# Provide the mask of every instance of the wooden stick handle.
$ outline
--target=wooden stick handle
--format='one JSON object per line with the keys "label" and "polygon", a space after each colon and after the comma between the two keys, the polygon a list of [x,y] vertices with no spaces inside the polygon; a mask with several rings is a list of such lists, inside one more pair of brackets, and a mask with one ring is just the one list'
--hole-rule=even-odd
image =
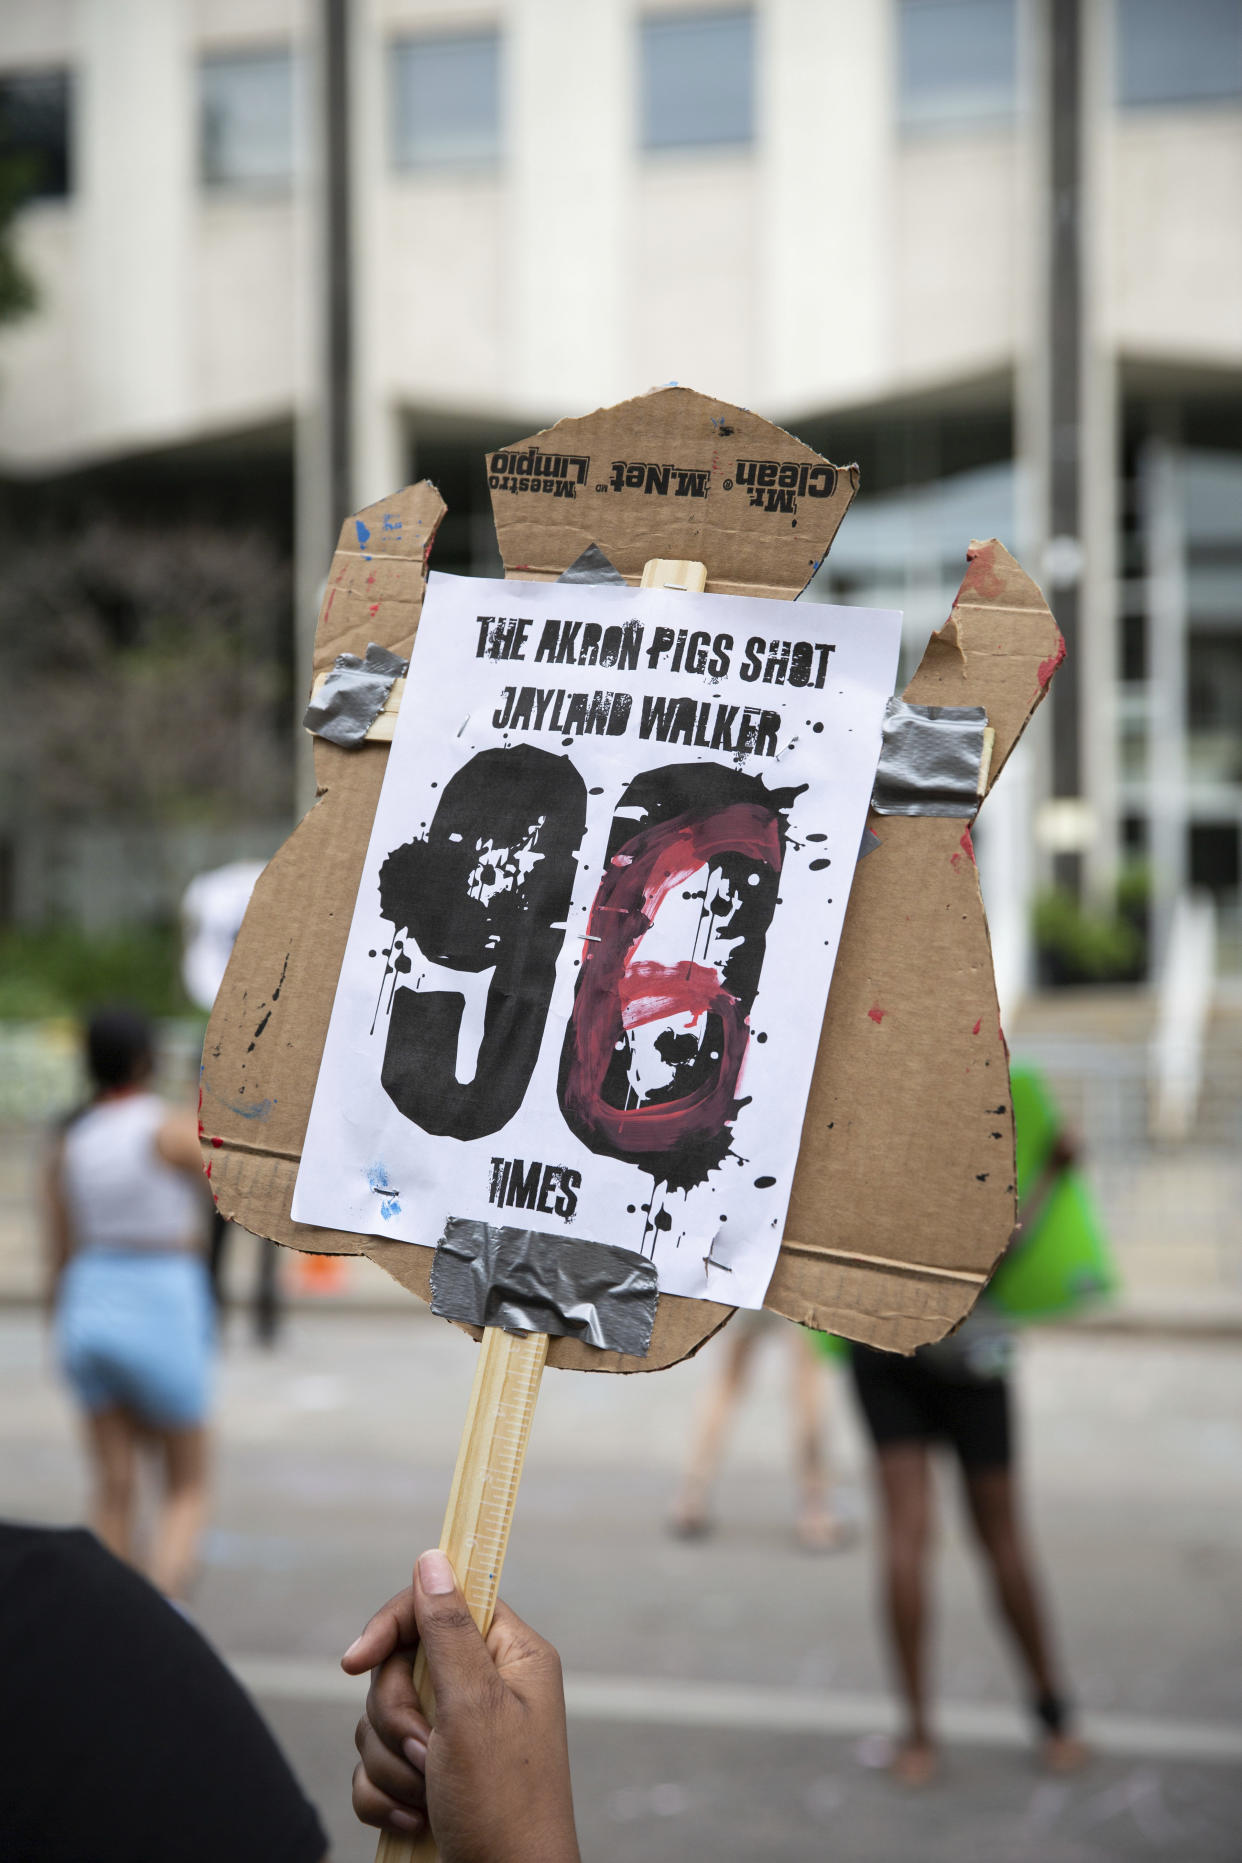
{"label": "wooden stick handle", "polygon": [[[484,1332],[440,1541],[458,1579],[475,1622],[485,1635],[491,1624],[533,1415],[549,1342],[545,1334],[514,1335],[490,1326]],[[435,1863],[438,1852],[432,1838],[416,1840],[381,1832],[375,1863]],[[421,1648],[414,1663],[415,1684],[427,1720],[434,1722],[434,1698]]]}

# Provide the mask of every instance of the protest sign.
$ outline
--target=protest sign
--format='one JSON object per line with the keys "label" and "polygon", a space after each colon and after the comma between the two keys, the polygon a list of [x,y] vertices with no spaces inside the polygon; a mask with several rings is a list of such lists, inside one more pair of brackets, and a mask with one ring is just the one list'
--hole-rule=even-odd
{"label": "protest sign", "polygon": [[823,1012],[869,801],[900,638],[899,614],[756,599],[609,585],[497,582],[432,574],[366,857],[319,1075],[291,1213],[297,1221],[437,1247],[449,1216],[549,1231],[569,1248],[578,1236],[641,1252],[655,1263],[661,1292],[758,1307],[779,1249]]}
{"label": "protest sign", "polygon": [[[970,844],[970,823],[1052,680],[1064,648],[1040,591],[997,541],[971,545],[956,602],[902,696],[914,709],[975,708],[995,735],[990,763],[952,814],[876,812],[853,881],[822,1024],[785,1230],[764,1305],[793,1319],[903,1352],[947,1333],[969,1310],[1011,1233],[1015,1213],[1012,1115],[985,916]],[[395,721],[418,687],[396,676],[415,639],[442,500],[427,482],[395,493],[344,523],[325,586],[315,646],[316,691],[334,678],[368,696],[373,721],[350,736],[340,717],[315,729],[319,799],[257,883],[207,1034],[202,1080],[203,1146],[221,1211],[257,1233],[310,1252],[365,1253],[420,1299],[430,1298],[432,1250],[391,1239],[377,1206],[366,1232],[297,1221],[292,1196]],[[675,386],[571,420],[488,454],[487,467],[507,584],[552,584],[595,546],[634,590],[650,558],[700,560],[709,594],[780,600],[781,638],[811,640],[810,606],[788,607],[821,562],[858,486],[857,468],[831,466],[809,447],[751,412]],[[547,1362],[564,1368],[629,1372],[656,1370],[687,1357],[730,1317],[733,1298],[691,1299],[663,1291],[647,1349],[621,1353],[573,1337],[552,1338]],[[560,687],[542,676],[503,683]]]}

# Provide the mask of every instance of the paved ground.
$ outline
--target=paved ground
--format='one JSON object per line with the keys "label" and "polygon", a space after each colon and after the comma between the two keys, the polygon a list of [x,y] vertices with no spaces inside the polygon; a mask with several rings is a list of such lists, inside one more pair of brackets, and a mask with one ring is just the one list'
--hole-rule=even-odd
{"label": "paved ground", "polygon": [[[1063,1638],[1099,1757],[1074,1783],[1042,1780],[1031,1764],[1004,1654],[992,1630],[952,1507],[946,1508],[940,1555],[939,1671],[950,1760],[943,1784],[917,1797],[896,1791],[876,1764],[889,1709],[871,1609],[870,1527],[860,1448],[845,1394],[832,1415],[844,1504],[860,1525],[855,1546],[825,1560],[798,1553],[790,1536],[780,1341],[768,1353],[722,1489],[718,1536],[694,1548],[669,1541],[661,1525],[695,1396],[711,1369],[710,1352],[676,1371],[630,1380],[549,1374],[541,1400],[504,1589],[513,1604],[560,1644],[567,1669],[583,1854],[594,1863],[865,1859],[880,1863],[1090,1863],[1133,1857],[1175,1863],[1237,1863],[1242,1845],[1242,1361],[1232,1343],[1061,1334],[1033,1337],[1023,1369],[1029,1489]],[[369,1863],[374,1847],[347,1811],[352,1729],[360,1689],[340,1676],[334,1659],[376,1603],[401,1582],[413,1553],[435,1539],[471,1374],[473,1347],[414,1309],[387,1314],[298,1314],[275,1354],[256,1353],[235,1321],[223,1367],[217,1506],[195,1609],[204,1628],[252,1683],[333,1834],[337,1863]],[[0,1512],[60,1521],[78,1517],[83,1485],[70,1411],[51,1376],[35,1313],[0,1309]]]}

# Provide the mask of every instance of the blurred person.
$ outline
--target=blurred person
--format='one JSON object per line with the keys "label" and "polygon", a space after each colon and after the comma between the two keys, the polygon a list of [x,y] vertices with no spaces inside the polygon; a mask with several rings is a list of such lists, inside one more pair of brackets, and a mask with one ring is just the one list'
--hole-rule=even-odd
{"label": "blurred person", "polygon": [[208,1447],[206,1423],[214,1344],[212,1299],[203,1251],[208,1203],[195,1119],[189,1111],[170,1108],[149,1089],[154,1057],[151,1028],[139,1014],[122,1008],[100,1011],[90,1021],[85,1045],[93,1095],[65,1124],[53,1144],[44,1186],[50,1263],[48,1295],[62,1367],[84,1412],[93,1486],[91,1521],[104,1544],[121,1558],[134,1563],[140,1451],[153,1445],[161,1468],[161,1491],[149,1562],[151,1580],[170,1597],[182,1598],[195,1567],[206,1506]]}
{"label": "blurred person", "polygon": [[327,1841],[320,1823],[258,1710],[200,1633],[141,1576],[112,1556],[86,1531],[0,1522],[0,1749],[0,1853],[7,1863],[272,1863],[326,1863]]}
{"label": "blurred person", "polygon": [[[932,1446],[951,1445],[959,1463],[966,1508],[998,1612],[1023,1668],[1044,1765],[1059,1773],[1079,1768],[1088,1751],[1072,1730],[1072,1713],[1038,1590],[1033,1555],[1021,1521],[1013,1469],[1012,1368],[1014,1340],[1010,1321],[985,1291],[965,1321],[950,1336],[907,1357],[854,1343],[849,1350],[853,1384],[875,1452],[883,1538],[883,1608],[906,1724],[893,1761],[894,1775],[906,1785],[921,1786],[935,1778],[939,1761],[929,1713],[927,1670],[928,1616],[926,1585],[933,1524]],[[1035,1232],[1051,1195],[1077,1156],[1076,1143],[1058,1124],[1032,1177],[1020,1175],[1020,1221],[1009,1250],[1021,1250],[1023,1231]]]}
{"label": "blurred person", "polygon": [[669,1519],[670,1530],[682,1538],[700,1537],[711,1531],[710,1496],[725,1447],[727,1431],[748,1382],[756,1346],[762,1338],[784,1328],[789,1348],[789,1398],[799,1499],[796,1532],[800,1544],[808,1551],[827,1551],[842,1545],[845,1535],[832,1510],[822,1415],[824,1400],[824,1371],[810,1336],[803,1329],[764,1309],[738,1311],[716,1356],[724,1362],[703,1401],[681,1490]]}
{"label": "blurred person", "polygon": [[[446,1555],[435,1549],[419,1556],[411,1584],[379,1609],[341,1659],[348,1675],[372,1674],[366,1705],[355,1732],[354,1810],[362,1822],[412,1838],[431,1830],[442,1863],[580,1863],[573,1811],[562,1675],[557,1651],[500,1601],[486,1639],[477,1630]],[[413,1682],[412,1663],[421,1641],[437,1708],[434,1728],[423,1715]]]}
{"label": "blurred person", "polygon": [[[199,874],[187,884],[181,903],[182,960],[181,969],[183,986],[190,1000],[207,1015],[211,1013],[254,888],[265,867],[261,860],[238,860]],[[255,1339],[263,1345],[274,1345],[281,1320],[278,1283],[279,1245],[265,1238],[257,1238],[257,1274],[253,1311]],[[232,1226],[213,1205],[210,1221],[209,1270],[217,1312],[223,1307],[225,1267]]]}

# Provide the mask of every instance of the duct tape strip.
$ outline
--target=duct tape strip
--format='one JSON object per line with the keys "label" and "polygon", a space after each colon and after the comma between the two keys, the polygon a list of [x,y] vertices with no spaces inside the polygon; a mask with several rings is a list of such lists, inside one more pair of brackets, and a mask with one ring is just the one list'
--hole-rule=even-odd
{"label": "duct tape strip", "polygon": [[474,1325],[576,1338],[600,1348],[639,1357],[648,1353],[658,1296],[655,1265],[643,1255],[620,1247],[452,1217],[436,1250],[431,1273],[432,1313]]}
{"label": "duct tape strip", "polygon": [[349,653],[338,655],[332,668],[313,695],[302,722],[307,730],[340,746],[360,745],[383,708],[396,679],[406,673],[409,662],[375,643],[370,643],[364,659]]}
{"label": "duct tape strip", "polygon": [[575,561],[557,579],[558,583],[581,584],[608,584],[616,586],[625,586],[625,579],[596,544],[592,542],[583,550]]}
{"label": "duct tape strip", "polygon": [[871,806],[879,815],[922,815],[946,817],[973,817],[979,804],[978,786],[988,717],[982,707],[922,707],[895,698],[888,701],[881,750]]}

